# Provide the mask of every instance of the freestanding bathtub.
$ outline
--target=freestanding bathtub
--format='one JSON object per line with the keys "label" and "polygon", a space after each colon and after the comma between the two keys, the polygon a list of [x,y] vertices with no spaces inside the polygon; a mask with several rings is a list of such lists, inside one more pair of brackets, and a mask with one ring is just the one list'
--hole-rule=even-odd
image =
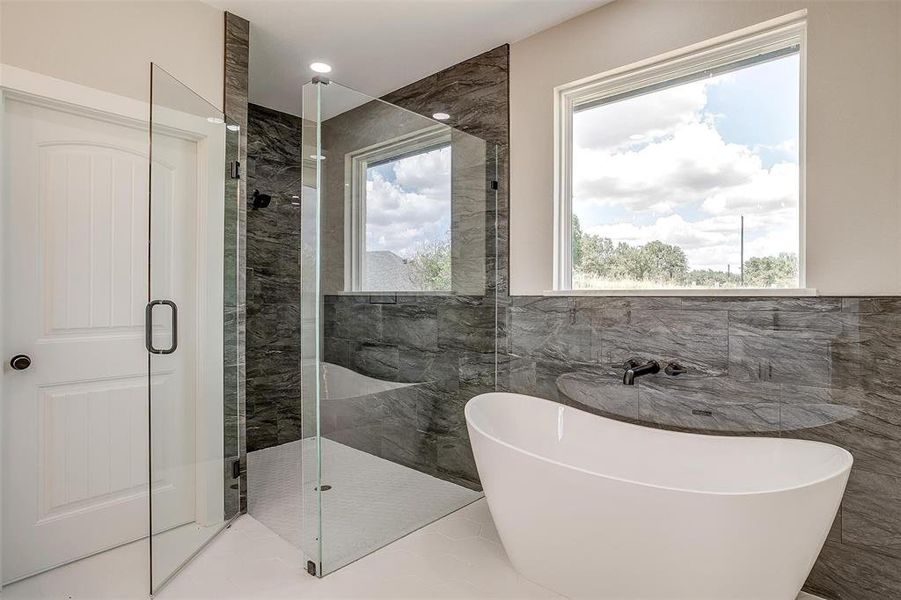
{"label": "freestanding bathtub", "polygon": [[841,500],[852,463],[852,456],[842,448],[818,442],[771,438],[721,437],[664,431],[615,421],[533,397],[508,393],[490,393],[475,397],[466,404],[465,413],[478,471],[500,537],[514,567],[528,579],[569,597],[626,600],[795,600],[827,536]]}

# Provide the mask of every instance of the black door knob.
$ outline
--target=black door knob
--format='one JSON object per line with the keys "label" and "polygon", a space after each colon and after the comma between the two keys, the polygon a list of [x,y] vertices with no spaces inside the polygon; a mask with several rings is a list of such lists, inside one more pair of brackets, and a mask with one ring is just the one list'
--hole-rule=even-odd
{"label": "black door knob", "polygon": [[10,361],[11,367],[15,370],[24,370],[28,368],[31,364],[31,359],[28,355],[20,354],[13,357]]}

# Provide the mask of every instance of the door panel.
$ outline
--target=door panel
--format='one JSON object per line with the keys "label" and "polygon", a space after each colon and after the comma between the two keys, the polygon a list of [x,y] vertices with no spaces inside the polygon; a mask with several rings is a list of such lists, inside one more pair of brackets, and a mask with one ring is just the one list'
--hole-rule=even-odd
{"label": "door panel", "polygon": [[6,140],[3,257],[4,364],[12,354],[28,354],[34,362],[26,371],[3,370],[3,412],[3,577],[7,582],[147,535],[147,380],[141,313],[147,286],[147,172],[146,127],[38,101],[6,99],[4,119]]}
{"label": "door panel", "polygon": [[[224,345],[225,231],[236,232],[234,222],[225,229],[225,217],[237,219],[237,186],[226,184],[226,151],[237,152],[237,128],[227,129],[224,117],[170,77],[171,105],[153,105],[149,153],[147,123],[33,96],[3,90],[2,115],[2,297],[2,532],[3,582],[7,583],[132,541],[150,538],[152,586],[155,590],[237,512],[237,486],[223,457],[234,455],[237,436],[237,381],[233,379],[226,398],[223,370]],[[145,342],[145,306],[150,298],[172,299],[179,309],[178,348],[170,355],[149,354]],[[169,309],[155,311],[150,335],[156,347],[167,347],[175,333]],[[25,370],[12,370],[8,360],[19,353],[33,361]],[[233,308],[227,337],[235,353],[236,325]],[[230,307],[236,302],[235,281],[228,282]],[[165,81],[154,77],[156,100]],[[236,239],[227,250],[235,257]]]}

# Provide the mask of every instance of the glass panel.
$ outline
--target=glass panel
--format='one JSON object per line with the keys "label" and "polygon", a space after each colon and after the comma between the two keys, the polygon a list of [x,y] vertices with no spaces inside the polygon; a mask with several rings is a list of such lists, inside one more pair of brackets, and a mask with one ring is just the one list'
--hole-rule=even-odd
{"label": "glass panel", "polygon": [[304,415],[302,547],[323,576],[481,497],[462,410],[468,398],[496,387],[496,274],[495,270],[496,146],[438,122],[331,82],[310,84],[304,87],[304,157],[311,157],[304,174],[302,315],[305,366],[302,398]]}
{"label": "glass panel", "polygon": [[238,129],[222,113],[157,66],[153,66],[151,85],[150,255],[150,312],[147,318],[150,381],[151,589],[155,591],[237,514],[237,488],[231,476],[231,459],[237,455],[237,390],[235,344],[236,335],[234,265],[236,246],[237,187],[230,179],[228,164],[236,158]]}

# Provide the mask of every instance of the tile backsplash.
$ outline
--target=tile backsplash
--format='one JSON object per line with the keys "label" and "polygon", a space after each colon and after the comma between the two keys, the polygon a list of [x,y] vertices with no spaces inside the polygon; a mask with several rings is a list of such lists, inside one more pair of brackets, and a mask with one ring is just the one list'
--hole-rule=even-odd
{"label": "tile backsplash", "polygon": [[[855,462],[840,513],[805,589],[826,598],[863,600],[901,596],[901,298],[804,297],[742,298],[724,297],[512,297],[503,322],[508,341],[500,383],[508,390],[547,398],[591,412],[654,427],[714,434],[783,436],[835,443],[853,452]],[[622,385],[623,362],[630,358],[679,363],[687,372],[679,376],[651,375],[638,379],[635,386]]]}

